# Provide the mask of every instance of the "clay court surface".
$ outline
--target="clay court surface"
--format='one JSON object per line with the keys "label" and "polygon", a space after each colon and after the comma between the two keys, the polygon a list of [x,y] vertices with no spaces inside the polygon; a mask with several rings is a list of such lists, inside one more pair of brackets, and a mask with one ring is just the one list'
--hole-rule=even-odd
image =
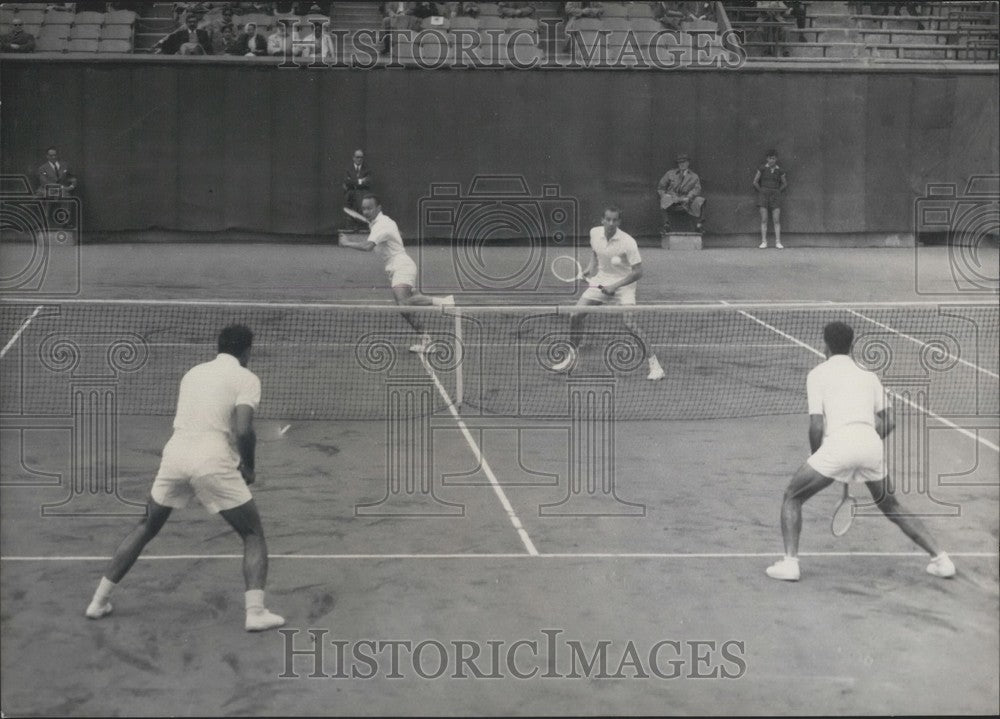
{"label": "clay court surface", "polygon": [[[994,713],[998,712],[998,453],[996,319],[960,381],[976,383],[978,413],[927,419],[928,442],[898,450],[905,488],[901,501],[933,515],[925,521],[959,568],[949,582],[925,574],[926,558],[890,523],[866,510],[845,537],[835,539],[828,528],[837,493],[827,489],[804,508],[801,583],[775,583],[763,571],[782,552],[778,516],[782,490],[807,453],[804,372],[820,360],[803,347],[788,346],[802,394],[802,412],[739,418],[622,421],[615,424],[615,473],[621,516],[550,516],[566,494],[566,440],[558,423],[542,422],[519,434],[519,419],[496,420],[487,434],[479,417],[436,411],[431,446],[439,498],[455,516],[374,516],[357,510],[386,496],[386,422],[263,418],[259,425],[257,498],[271,551],[268,604],[286,617],[289,635],[244,633],[239,541],[223,522],[194,504],[176,513],[115,593],[113,615],[95,623],[82,615],[105,561],[143,503],[170,429],[170,416],[139,413],[120,417],[116,442],[120,498],[95,497],[74,516],[43,516],[42,507],[65,499],[73,449],[66,431],[0,431],[2,707],[5,716],[42,715],[726,714],[853,714]],[[955,257],[945,248],[841,250],[828,249],[665,251],[645,247],[641,303],[828,302],[889,303],[902,321],[911,314],[901,303],[994,303],[997,295],[956,288]],[[81,248],[80,298],[187,299],[384,304],[389,297],[373,257],[334,247],[107,245]],[[390,677],[389,651],[375,652],[378,669],[370,679],[341,677],[333,640],[347,643],[347,673],[370,669],[349,655],[362,642],[437,642],[448,648],[447,669],[437,678],[422,678],[403,650],[397,679]],[[434,246],[419,254],[425,291],[451,291],[451,250]],[[502,646],[499,677],[478,679],[457,669],[455,642],[479,646],[478,667],[488,674],[490,644]],[[476,296],[474,303],[569,303],[549,277],[533,296]],[[574,670],[573,642],[591,656],[606,639],[607,672]],[[287,650],[312,647],[311,629],[325,644],[319,673],[311,656],[288,657]],[[706,383],[711,377],[679,375],[683,351],[675,348],[673,383]],[[335,378],[343,359],[304,347]],[[996,273],[997,248],[981,247],[975,261]],[[419,663],[426,674],[437,674],[439,653],[430,646]],[[739,366],[761,361],[749,346],[726,356]],[[493,260],[517,265],[522,248],[507,247]],[[22,261],[23,247],[4,246],[0,261]],[[663,679],[650,672],[650,651],[664,640],[658,657]],[[819,348],[820,319],[812,335],[794,338]],[[646,677],[626,658],[630,641]],[[621,381],[643,387],[636,372]],[[41,299],[18,297],[28,310]]]}

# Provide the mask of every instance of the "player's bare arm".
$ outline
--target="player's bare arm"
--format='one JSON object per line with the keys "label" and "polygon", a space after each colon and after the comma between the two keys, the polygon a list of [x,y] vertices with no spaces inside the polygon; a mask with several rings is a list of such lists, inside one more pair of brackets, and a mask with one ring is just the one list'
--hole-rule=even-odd
{"label": "player's bare arm", "polygon": [[374,250],[376,243],[366,239],[364,240],[358,240],[352,239],[348,236],[342,236],[340,240],[340,245],[352,249],[369,252]]}
{"label": "player's bare arm", "polygon": [[630,273],[619,281],[605,286],[603,291],[607,294],[613,294],[619,288],[638,281],[643,275],[641,262],[632,266]]}
{"label": "player's bare arm", "polygon": [[875,414],[875,427],[879,437],[884,439],[895,428],[894,416],[891,408],[887,407]]}
{"label": "player's bare arm", "polygon": [[239,469],[248,485],[252,484],[255,480],[255,454],[256,436],[253,426],[253,408],[247,405],[238,405],[235,409],[235,440],[240,459]]}
{"label": "player's bare arm", "polygon": [[814,453],[821,447],[825,429],[825,421],[823,415],[812,414],[810,417],[809,431],[808,433],[811,452]]}

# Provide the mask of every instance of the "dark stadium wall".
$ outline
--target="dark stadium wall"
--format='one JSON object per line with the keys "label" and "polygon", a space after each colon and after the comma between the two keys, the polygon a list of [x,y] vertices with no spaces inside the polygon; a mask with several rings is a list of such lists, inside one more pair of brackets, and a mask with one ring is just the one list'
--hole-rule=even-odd
{"label": "dark stadium wall", "polygon": [[329,234],[343,223],[341,182],[353,148],[365,148],[384,206],[410,239],[419,234],[418,208],[435,183],[459,183],[466,191],[476,174],[522,175],[534,195],[549,184],[578,201],[582,231],[596,220],[605,201],[619,202],[626,214],[626,227],[636,235],[655,236],[660,221],[655,186],[678,152],[687,152],[703,181],[711,234],[754,233],[759,223],[750,181],[767,148],[776,147],[791,183],[782,224],[785,233],[912,233],[914,206],[928,182],[964,183],[973,175],[998,173],[997,72],[821,70],[783,72],[770,70],[642,72],[598,71],[459,71],[303,69],[147,61],[121,63],[5,60],[2,68],[3,110],[0,139],[4,174],[33,172],[48,145],[55,144],[80,177],[86,234],[123,231],[238,232],[311,236]]}

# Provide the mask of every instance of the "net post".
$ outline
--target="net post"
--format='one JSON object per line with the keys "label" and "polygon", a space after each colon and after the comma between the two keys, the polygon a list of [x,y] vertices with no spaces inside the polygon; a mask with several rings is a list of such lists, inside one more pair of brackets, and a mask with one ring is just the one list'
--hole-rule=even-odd
{"label": "net post", "polygon": [[456,408],[461,408],[463,403],[464,389],[464,344],[462,330],[462,320],[460,311],[455,307],[454,322],[454,327],[456,362],[455,391],[454,404]]}

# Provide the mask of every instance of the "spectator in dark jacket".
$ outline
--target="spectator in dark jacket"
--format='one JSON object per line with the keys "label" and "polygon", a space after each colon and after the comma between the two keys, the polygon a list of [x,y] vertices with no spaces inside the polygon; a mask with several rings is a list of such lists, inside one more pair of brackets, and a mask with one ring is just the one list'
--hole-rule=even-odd
{"label": "spectator in dark jacket", "polygon": [[198,28],[198,16],[193,13],[188,13],[185,17],[185,25],[170,33],[155,44],[152,52],[170,55],[179,54],[185,55],[202,54],[212,54],[212,43],[208,32]]}
{"label": "spectator in dark jacket", "polygon": [[0,36],[0,52],[29,53],[35,51],[35,37],[23,30],[23,20],[16,18],[11,23],[12,27],[11,32]]}
{"label": "spectator in dark jacket", "polygon": [[244,30],[237,36],[229,54],[248,56],[264,56],[268,54],[268,46],[267,39],[261,34],[257,33],[257,28],[255,23],[248,23],[244,26]]}

